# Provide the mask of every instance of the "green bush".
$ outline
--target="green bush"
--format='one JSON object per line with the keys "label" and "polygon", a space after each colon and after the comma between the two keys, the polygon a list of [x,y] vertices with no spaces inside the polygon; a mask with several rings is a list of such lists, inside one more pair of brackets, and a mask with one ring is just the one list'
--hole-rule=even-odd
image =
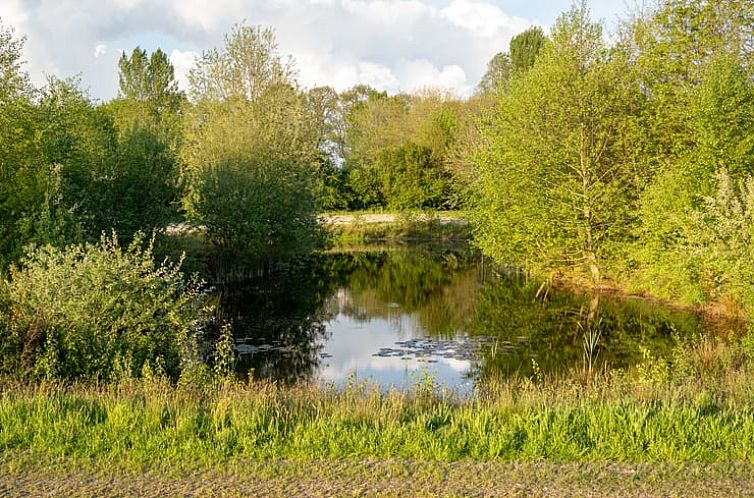
{"label": "green bush", "polygon": [[22,267],[12,267],[9,280],[3,282],[0,291],[0,305],[6,310],[0,330],[0,368],[6,372],[53,378],[77,378],[107,380],[124,375],[139,375],[144,368],[161,370],[174,376],[196,358],[198,339],[207,324],[212,311],[198,281],[185,279],[178,264],[153,262],[151,242],[147,245],[140,234],[127,248],[119,246],[117,236],[101,237],[99,243],[74,246],[60,250],[48,246],[32,250],[22,262]]}

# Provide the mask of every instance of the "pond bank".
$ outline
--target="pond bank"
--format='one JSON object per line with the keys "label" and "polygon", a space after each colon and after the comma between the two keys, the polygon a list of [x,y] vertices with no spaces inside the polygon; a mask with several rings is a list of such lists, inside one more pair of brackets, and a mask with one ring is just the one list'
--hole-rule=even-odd
{"label": "pond bank", "polygon": [[[89,462],[89,468],[104,470],[116,467],[142,473],[146,469],[222,469],[238,460],[250,460],[265,468],[265,461],[333,461],[472,462],[512,463],[521,462],[578,463],[623,462],[632,464],[685,465],[750,461],[754,454],[754,406],[750,397],[754,383],[751,366],[708,355],[670,370],[650,358],[634,370],[608,376],[600,374],[563,378],[543,377],[535,381],[524,379],[489,386],[472,399],[452,397],[430,384],[417,385],[409,392],[382,393],[368,384],[355,384],[343,390],[313,386],[285,388],[268,383],[245,384],[216,381],[209,384],[192,384],[189,377],[175,386],[159,379],[98,385],[29,384],[5,380],[0,395],[0,450],[6,470],[10,465],[23,472],[23,455],[33,453],[38,464],[49,465],[69,459]],[[676,361],[691,355],[687,350]]]}

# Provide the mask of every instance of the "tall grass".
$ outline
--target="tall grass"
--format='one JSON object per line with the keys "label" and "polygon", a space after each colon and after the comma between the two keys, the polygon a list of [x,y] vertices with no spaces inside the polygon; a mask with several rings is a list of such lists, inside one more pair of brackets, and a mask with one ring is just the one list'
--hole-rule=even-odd
{"label": "tall grass", "polygon": [[29,386],[6,380],[0,394],[0,450],[28,450],[54,457],[73,456],[137,467],[159,465],[218,466],[236,457],[260,459],[385,458],[443,461],[472,460],[483,461],[606,461],[636,462],[746,461],[754,457],[754,379],[748,367],[728,368],[723,373],[706,370],[704,362],[689,361],[677,377],[667,376],[667,368],[650,359],[634,371],[595,375],[588,380],[545,378],[538,384],[527,379],[511,380],[478,391],[473,398],[462,398],[424,384],[408,392],[384,392],[366,384],[354,384],[345,389],[314,386],[284,388],[268,383],[241,384],[227,381],[200,387],[189,384],[173,385],[159,378],[96,386],[47,384]]}

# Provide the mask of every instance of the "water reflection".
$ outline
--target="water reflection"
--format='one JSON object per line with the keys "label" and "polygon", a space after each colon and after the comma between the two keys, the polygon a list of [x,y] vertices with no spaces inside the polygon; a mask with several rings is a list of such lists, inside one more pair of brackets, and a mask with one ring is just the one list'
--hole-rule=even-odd
{"label": "water reflection", "polygon": [[478,254],[465,246],[374,248],[359,251],[319,254],[280,266],[266,275],[224,290],[222,300],[225,318],[233,322],[240,372],[291,383],[304,379],[343,383],[352,376],[370,378],[384,386],[406,387],[428,373],[445,386],[467,390],[479,379],[533,374],[534,361],[543,372],[626,367],[640,361],[643,347],[658,357],[669,355],[678,338],[706,332],[707,327],[698,316],[639,299],[622,299],[555,291],[517,275],[496,272],[481,266]]}

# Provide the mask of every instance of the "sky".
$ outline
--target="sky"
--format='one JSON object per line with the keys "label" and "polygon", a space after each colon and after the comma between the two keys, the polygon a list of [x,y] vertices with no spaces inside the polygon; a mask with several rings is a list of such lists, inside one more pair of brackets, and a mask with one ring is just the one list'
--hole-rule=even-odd
{"label": "sky", "polygon": [[[137,45],[150,51],[160,48],[168,54],[175,67],[179,84],[186,89],[186,75],[196,56],[206,49],[222,46],[223,37],[237,22],[274,26],[281,53],[295,58],[300,83],[306,87],[329,85],[340,91],[362,83],[393,93],[436,87],[450,90],[459,96],[467,96],[474,90],[494,53],[507,49],[511,37],[533,25],[547,27],[572,4],[569,0],[0,0],[0,20],[26,39],[24,54],[25,66],[36,85],[42,84],[48,75],[63,77],[78,76],[93,98],[105,101],[116,96],[118,87],[117,61],[123,50],[129,52]],[[627,9],[625,0],[591,0],[590,7],[594,18],[603,20],[609,29]]]}

